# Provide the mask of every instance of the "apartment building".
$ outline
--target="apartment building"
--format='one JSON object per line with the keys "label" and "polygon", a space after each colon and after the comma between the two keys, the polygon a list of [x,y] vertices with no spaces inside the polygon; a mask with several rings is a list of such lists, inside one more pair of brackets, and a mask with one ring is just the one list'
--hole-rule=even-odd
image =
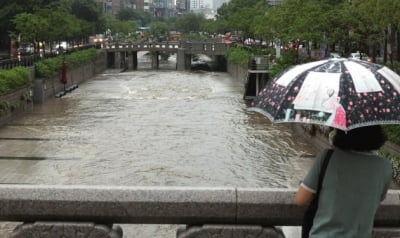
{"label": "apartment building", "polygon": [[119,11],[121,7],[121,0],[94,0],[97,2],[101,5],[104,13],[112,15],[116,15]]}
{"label": "apartment building", "polygon": [[181,15],[184,14],[190,10],[190,0],[176,0],[176,11],[177,15]]}
{"label": "apartment building", "polygon": [[153,0],[154,10],[154,16],[159,17],[167,17],[174,16],[176,11],[175,2],[174,0]]}
{"label": "apartment building", "polygon": [[143,10],[146,12],[148,12],[152,14],[154,13],[154,7],[153,0],[144,0]]}
{"label": "apartment building", "polygon": [[126,7],[134,9],[140,11],[144,11],[144,0],[124,0],[123,3],[123,7]]}
{"label": "apartment building", "polygon": [[205,4],[204,0],[190,0],[190,10],[193,11],[194,11],[205,8]]}

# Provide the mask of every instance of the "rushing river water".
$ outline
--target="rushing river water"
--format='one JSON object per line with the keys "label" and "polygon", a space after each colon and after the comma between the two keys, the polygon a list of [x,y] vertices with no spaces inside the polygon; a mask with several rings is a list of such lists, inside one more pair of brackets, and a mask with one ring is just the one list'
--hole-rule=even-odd
{"label": "rushing river water", "polygon": [[[243,85],[233,80],[227,73],[215,72],[181,72],[170,70],[140,70],[122,73],[106,72],[80,85],[78,89],[59,99],[54,98],[42,105],[35,105],[34,111],[0,129],[0,183],[94,185],[171,186],[219,186],[289,188],[296,187],[306,171],[316,151],[307,144],[297,138],[287,126],[280,124],[272,124],[263,116],[246,110],[248,103],[242,99]],[[124,229],[127,237],[175,237],[176,226],[160,225],[125,225]]]}

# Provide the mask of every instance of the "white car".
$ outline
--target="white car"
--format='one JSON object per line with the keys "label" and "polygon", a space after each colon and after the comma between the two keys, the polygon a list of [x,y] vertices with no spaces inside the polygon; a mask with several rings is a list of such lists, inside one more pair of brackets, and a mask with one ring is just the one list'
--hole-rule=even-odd
{"label": "white car", "polygon": [[362,60],[370,62],[372,61],[370,57],[367,54],[363,53],[355,52],[357,53],[351,53],[349,57],[349,59],[360,60]]}
{"label": "white car", "polygon": [[327,58],[340,58],[341,57],[339,53],[333,52],[331,52],[327,54]]}

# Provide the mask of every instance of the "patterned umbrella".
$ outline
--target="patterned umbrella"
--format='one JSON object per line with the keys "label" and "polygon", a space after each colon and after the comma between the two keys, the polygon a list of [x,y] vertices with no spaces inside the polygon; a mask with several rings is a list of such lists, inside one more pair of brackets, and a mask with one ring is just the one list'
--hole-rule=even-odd
{"label": "patterned umbrella", "polygon": [[268,82],[265,88],[259,92],[258,96],[254,100],[249,110],[259,112],[265,115],[273,122],[279,123],[284,122],[294,122],[324,125],[346,131],[356,128],[365,126],[387,124],[400,124],[400,76],[388,68],[384,66],[364,61],[340,58],[336,59],[322,60],[295,66],[287,70]]}

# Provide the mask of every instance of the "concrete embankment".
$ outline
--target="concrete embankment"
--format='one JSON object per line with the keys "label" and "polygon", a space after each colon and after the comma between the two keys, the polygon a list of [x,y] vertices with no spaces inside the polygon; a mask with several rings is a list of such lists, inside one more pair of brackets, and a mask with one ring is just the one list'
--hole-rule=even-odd
{"label": "concrete embankment", "polygon": [[69,70],[67,68],[67,83],[63,84],[61,81],[61,74],[51,78],[46,79],[40,78],[35,78],[33,81],[33,100],[35,104],[42,104],[48,99],[57,95],[62,95],[65,90],[81,83],[99,73],[105,70],[107,66],[107,57],[105,52],[101,52],[98,59],[93,62],[75,69]]}
{"label": "concrete embankment", "polygon": [[30,73],[32,84],[22,88],[13,91],[7,94],[0,96],[0,126],[2,126],[9,123],[24,113],[32,110],[34,104],[39,104],[43,103],[49,98],[53,97],[67,88],[71,88],[74,84],[76,86],[84,81],[105,70],[107,65],[107,60],[105,52],[101,52],[98,59],[96,61],[78,68],[67,71],[67,76],[68,82],[64,85],[61,81],[61,75],[58,75],[52,78],[47,79],[35,78],[35,71],[34,67],[27,67]]}
{"label": "concrete embankment", "polygon": [[4,125],[8,123],[25,112],[31,111],[33,107],[33,104],[31,96],[31,89],[30,85],[25,87],[21,88],[7,94],[0,96],[0,126]]}

